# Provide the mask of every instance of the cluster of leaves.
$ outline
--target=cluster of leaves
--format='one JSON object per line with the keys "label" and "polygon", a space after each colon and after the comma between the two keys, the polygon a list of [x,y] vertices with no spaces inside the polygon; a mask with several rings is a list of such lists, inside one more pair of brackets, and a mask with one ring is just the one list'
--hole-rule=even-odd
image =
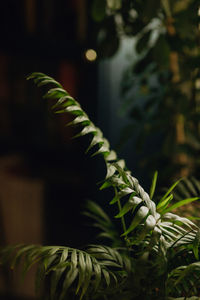
{"label": "cluster of leaves", "polygon": [[100,189],[113,188],[115,197],[107,204],[112,205],[118,204],[119,213],[114,217],[121,222],[121,232],[116,231],[112,221],[103,210],[95,202],[88,202],[88,215],[92,217],[101,231],[101,235],[108,238],[111,242],[111,246],[101,245],[90,245],[82,249],[74,249],[70,247],[25,245],[11,246],[1,249],[0,255],[1,263],[10,263],[12,269],[22,262],[23,267],[22,274],[25,274],[33,264],[37,264],[38,268],[36,276],[36,287],[39,288],[43,279],[51,283],[44,288],[45,298],[50,299],[73,299],[74,294],[80,299],[103,299],[124,299],[128,300],[143,299],[174,299],[172,297],[182,297],[199,296],[199,274],[200,270],[199,253],[200,236],[198,227],[190,220],[172,213],[173,209],[199,199],[198,197],[186,198],[172,205],[173,191],[179,182],[174,183],[157,202],[153,201],[157,178],[157,172],[153,178],[150,193],[145,192],[137,180],[126,167],[124,161],[118,159],[116,153],[110,149],[108,140],[104,138],[102,132],[91,121],[78,102],[67,93],[59,83],[47,75],[40,73],[33,73],[30,77],[38,86],[49,85],[54,86],[45,94],[44,98],[57,100],[53,107],[56,113],[70,113],[76,117],[70,124],[81,128],[79,136],[90,134],[92,138],[89,149],[99,148],[93,155],[99,154],[103,156],[107,169],[107,175]]}
{"label": "cluster of leaves", "polygon": [[[200,152],[199,133],[199,75],[200,51],[199,45],[200,37],[199,22],[200,18],[198,14],[199,6],[199,0],[160,0],[156,1],[152,0],[102,1],[94,0],[92,12],[94,20],[99,21],[99,36],[104,38],[99,38],[99,50],[102,56],[112,55],[117,51],[121,35],[133,37],[137,40],[135,50],[138,54],[137,63],[134,55],[132,64],[123,77],[121,91],[123,102],[122,109],[130,119],[130,123],[125,129],[126,134],[129,138],[134,137],[139,139],[141,145],[146,145],[153,140],[162,140],[162,144],[157,146],[150,159],[144,149],[143,164],[147,165],[149,170],[155,168],[159,169],[162,164],[170,166],[166,173],[166,177],[172,178],[172,174],[184,167],[185,162],[189,165],[189,173],[196,173],[200,163],[196,159]],[[187,162],[175,160],[173,159],[181,153],[186,154],[188,158]],[[99,14],[99,4],[103,13]],[[115,35],[110,40],[110,35],[114,35],[115,31]],[[107,51],[110,45],[111,51]]]}

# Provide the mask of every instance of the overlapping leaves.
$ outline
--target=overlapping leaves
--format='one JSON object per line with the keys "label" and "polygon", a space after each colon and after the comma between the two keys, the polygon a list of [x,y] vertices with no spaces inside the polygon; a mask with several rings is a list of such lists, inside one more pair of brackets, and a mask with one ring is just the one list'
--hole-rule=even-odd
{"label": "overlapping leaves", "polygon": [[[44,98],[51,98],[56,100],[53,108],[56,113],[70,113],[76,117],[69,125],[80,126],[80,131],[76,137],[91,134],[92,140],[87,151],[94,151],[93,155],[101,154],[104,158],[107,169],[107,175],[100,189],[112,187],[114,191],[114,198],[108,203],[112,205],[117,204],[119,211],[114,218],[121,220],[122,230],[119,234],[114,227],[111,219],[96,203],[88,202],[88,210],[87,215],[95,221],[95,225],[101,230],[100,236],[109,238],[117,248],[100,245],[90,245],[84,251],[68,247],[52,246],[24,246],[8,247],[1,250],[1,263],[9,262],[12,268],[16,267],[23,259],[23,269],[21,273],[25,274],[33,264],[38,264],[38,271],[36,277],[36,288],[38,289],[42,280],[49,277],[51,282],[49,294],[51,299],[64,300],[70,291],[81,299],[87,295],[91,295],[95,299],[101,295],[112,294],[127,295],[126,299],[132,299],[135,292],[131,286],[127,291],[127,282],[138,277],[138,273],[144,272],[149,265],[155,274],[166,275],[168,259],[172,260],[186,248],[192,260],[186,265],[178,264],[175,268],[171,268],[166,284],[166,295],[181,296],[180,287],[190,275],[193,269],[195,273],[194,280],[186,284],[185,291],[190,290],[194,293],[198,293],[195,281],[198,275],[199,269],[199,253],[200,235],[196,225],[188,219],[172,213],[173,209],[199,199],[195,196],[186,198],[176,203],[172,203],[175,188],[180,182],[174,183],[158,202],[157,207],[153,200],[157,179],[157,172],[153,177],[150,195],[143,189],[136,178],[132,176],[130,171],[126,168],[124,160],[119,160],[115,152],[111,150],[107,139],[103,137],[101,130],[94,125],[76,100],[67,93],[59,83],[52,78],[42,73],[34,73],[29,76],[38,86],[51,85],[51,89],[45,94]],[[143,269],[138,272],[141,265]]]}
{"label": "overlapping leaves", "polygon": [[[34,73],[27,79],[33,79],[38,86],[49,84],[53,86],[44,96],[44,98],[52,98],[56,100],[56,103],[52,106],[56,113],[69,113],[75,116],[74,120],[68,125],[78,125],[81,129],[76,137],[91,134],[93,137],[87,151],[94,149],[94,147],[98,146],[98,150],[93,155],[102,154],[105,160],[107,168],[107,173],[105,181],[101,188],[102,189],[112,186],[115,192],[114,198],[110,202],[110,204],[118,204],[119,212],[115,217],[121,219],[123,227],[122,236],[132,235],[132,233],[136,228],[140,240],[150,233],[158,236],[162,235],[166,242],[174,240],[176,237],[173,232],[182,236],[181,224],[190,229],[195,225],[190,221],[185,218],[180,217],[171,213],[171,211],[175,208],[198,199],[198,197],[188,198],[170,206],[173,196],[172,192],[178,183],[175,183],[165,194],[160,200],[156,208],[155,202],[151,200],[149,195],[142,187],[136,178],[131,175],[130,171],[126,168],[124,160],[119,160],[116,155],[115,151],[110,150],[110,146],[108,140],[104,138],[100,129],[96,127],[83,110],[78,102],[65,91],[59,83],[52,78],[42,73]],[[155,175],[150,193],[152,198],[154,193],[157,177],[157,175]],[[163,220],[174,226],[176,224],[176,230],[162,224]],[[129,213],[131,216],[131,221],[127,227],[125,219]],[[126,203],[122,204],[121,205],[122,201]]]}
{"label": "overlapping leaves", "polygon": [[177,296],[183,293],[185,294],[185,299],[188,299],[189,296],[199,294],[200,271],[200,262],[195,262],[188,265],[185,265],[178,267],[172,271],[169,275],[166,285],[168,290],[168,294],[177,294]]}
{"label": "overlapping leaves", "polygon": [[102,292],[106,294],[106,290],[113,289],[113,292],[121,289],[126,280],[127,276],[130,271],[131,267],[119,252],[112,248],[102,246],[94,245],[89,246],[86,250],[79,250],[68,247],[54,246],[44,246],[28,245],[30,246],[20,245],[22,246],[8,247],[1,251],[1,261],[10,263],[11,268],[16,268],[22,260],[23,262],[22,274],[25,275],[32,265],[37,264],[38,266],[36,281],[36,290],[38,290],[41,286],[42,281],[49,276],[51,280],[50,299],[65,299],[69,289],[73,289],[74,293],[79,295],[81,300],[86,293],[101,294]]}

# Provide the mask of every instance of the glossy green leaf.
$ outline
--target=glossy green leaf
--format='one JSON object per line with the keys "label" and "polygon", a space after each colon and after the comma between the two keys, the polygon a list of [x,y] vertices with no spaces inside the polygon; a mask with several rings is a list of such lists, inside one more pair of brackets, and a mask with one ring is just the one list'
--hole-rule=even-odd
{"label": "glossy green leaf", "polygon": [[113,150],[111,150],[109,154],[106,158],[107,161],[112,161],[117,159],[117,155],[115,151]]}
{"label": "glossy green leaf", "polygon": [[143,206],[141,206],[134,217],[132,222],[126,232],[123,233],[122,236],[126,236],[127,235],[135,229],[137,225],[141,223],[147,216],[149,212],[149,209],[147,207]]}
{"label": "glossy green leaf", "polygon": [[73,105],[77,105],[77,102],[73,99],[74,98],[68,95],[66,95],[62,97],[52,106],[52,109],[54,109],[58,107],[63,108],[63,109],[69,106]]}
{"label": "glossy green leaf", "polygon": [[108,287],[110,283],[110,277],[109,273],[106,269],[102,269],[102,272],[104,276],[106,284],[107,284]]}
{"label": "glossy green leaf", "polygon": [[28,80],[33,79],[35,83],[39,86],[49,84],[49,83],[54,85],[58,87],[62,87],[59,82],[58,82],[54,79],[53,78],[46,75],[42,73],[38,72],[34,72],[28,76],[27,79]]}
{"label": "glossy green leaf", "polygon": [[62,252],[61,259],[60,257],[60,262],[62,262],[66,261],[67,257],[68,257],[69,249],[68,248],[64,248]]}
{"label": "glossy green leaf", "polygon": [[103,138],[98,134],[98,135],[95,135],[92,140],[89,147],[88,148],[86,152],[87,152],[93,147],[96,145],[99,145],[100,146],[104,144]]}
{"label": "glossy green leaf", "polygon": [[127,203],[123,206],[121,210],[115,217],[116,218],[120,218],[125,215],[125,214],[131,210],[132,210],[132,214],[133,213],[137,206],[141,203],[142,203],[142,199],[134,196],[135,197],[131,197]]}
{"label": "glossy green leaf", "polygon": [[64,108],[64,112],[69,112],[73,114],[74,115],[78,115],[76,116],[82,115],[80,116],[84,115],[84,113],[80,107],[76,105],[70,105],[72,106],[68,106]]}
{"label": "glossy green leaf", "polygon": [[90,257],[87,253],[86,255],[86,261],[85,259],[86,264],[86,268],[85,279],[84,283],[82,287],[82,290],[80,299],[82,299],[85,294],[87,290],[89,285],[90,285],[91,278],[93,274],[93,265]]}
{"label": "glossy green leaf", "polygon": [[101,185],[100,190],[102,190],[112,186],[112,183],[107,181],[106,181]]}
{"label": "glossy green leaf", "polygon": [[60,268],[62,269],[58,269],[54,270],[54,271],[51,276],[51,280],[50,293],[51,300],[54,300],[55,299],[56,291],[58,287],[59,282],[63,274],[64,274],[65,268]]}
{"label": "glossy green leaf", "polygon": [[48,268],[49,268],[56,258],[56,255],[52,255],[49,253],[50,254],[43,259],[43,263],[45,270],[46,272]]}
{"label": "glossy green leaf", "polygon": [[167,191],[161,199],[160,201],[162,204],[162,201],[168,197],[168,195],[172,192],[182,179],[180,179],[176,181]]}
{"label": "glossy green leaf", "polygon": [[106,179],[107,179],[113,176],[117,170],[115,166],[112,164],[108,163],[107,166],[107,170]]}
{"label": "glossy green leaf", "polygon": [[178,216],[179,215],[174,214],[170,212],[165,213],[162,217],[163,222],[164,221],[168,221],[176,224],[183,224],[191,229],[192,227],[194,227],[192,228],[197,227],[194,223],[187,218]]}
{"label": "glossy green leaf", "polygon": [[112,204],[116,203],[119,199],[123,197],[131,194],[132,197],[135,196],[135,192],[130,188],[126,187],[128,188],[124,188],[120,190],[110,202],[110,204]]}
{"label": "glossy green leaf", "polygon": [[173,195],[171,193],[170,195],[161,201],[161,199],[157,205],[157,210],[160,212],[162,212],[170,203],[173,199]]}
{"label": "glossy green leaf", "polygon": [[168,212],[172,211],[177,208],[182,207],[182,206],[195,201],[200,199],[199,197],[194,197],[192,198],[188,198],[180,201],[172,205],[164,210],[163,213],[164,214]]}
{"label": "glossy green leaf", "polygon": [[93,267],[94,269],[95,276],[94,287],[94,291],[97,291],[101,281],[101,268],[99,264],[94,263]]}
{"label": "glossy green leaf", "polygon": [[82,124],[80,123],[88,124],[89,126],[90,122],[87,116],[85,115],[80,115],[82,116],[77,116],[73,121],[67,124],[68,126],[71,125]]}
{"label": "glossy green leaf", "polygon": [[71,261],[74,269],[75,268],[76,268],[78,260],[77,255],[77,250],[75,249],[73,249],[71,255]]}
{"label": "glossy green leaf", "polygon": [[78,269],[73,267],[73,263],[71,266],[71,268],[67,274],[66,274],[63,285],[61,294],[59,300],[64,300],[66,296],[67,292],[69,288],[73,283],[77,277],[78,275]]}
{"label": "glossy green leaf", "polygon": [[78,263],[79,269],[79,280],[78,285],[76,291],[77,294],[79,291],[79,290],[83,284],[85,279],[86,273],[86,264],[84,255],[81,251],[79,254],[79,265]]}
{"label": "glossy green leaf", "polygon": [[152,199],[154,195],[157,181],[158,174],[157,170],[154,174],[152,181],[151,187],[150,190],[150,199]]}
{"label": "glossy green leaf", "polygon": [[65,91],[61,88],[57,87],[59,88],[53,88],[48,91],[43,97],[46,99],[50,98],[53,99],[58,99],[67,95],[66,91]]}

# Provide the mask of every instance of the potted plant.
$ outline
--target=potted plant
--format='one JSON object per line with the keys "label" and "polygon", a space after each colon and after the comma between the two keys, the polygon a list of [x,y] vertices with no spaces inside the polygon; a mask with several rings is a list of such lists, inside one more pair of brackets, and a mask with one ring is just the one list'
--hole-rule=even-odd
{"label": "potted plant", "polygon": [[[155,172],[149,194],[144,190],[137,180],[126,167],[124,160],[118,159],[116,152],[110,149],[108,140],[104,138],[101,130],[94,125],[76,100],[68,94],[56,80],[42,73],[32,73],[28,79],[33,79],[37,86],[52,85],[43,98],[51,98],[55,100],[53,107],[56,113],[69,113],[75,116],[74,120],[69,124],[79,126],[81,130],[77,137],[89,134],[93,137],[88,149],[99,147],[93,155],[102,155],[106,163],[107,174],[99,190],[110,188],[115,192],[113,198],[109,200],[108,206],[117,205],[119,213],[114,217],[122,224],[119,233],[115,228],[113,220],[94,202],[88,202],[88,215],[94,219],[102,234],[110,242],[106,244],[92,244],[81,249],[63,246],[17,245],[2,248],[0,254],[1,264],[8,263],[13,269],[21,262],[23,276],[33,264],[37,264],[36,283],[37,291],[41,286],[43,299],[63,300],[68,299],[111,299],[124,300],[147,299],[197,299],[200,294],[199,287],[200,264],[199,259],[199,227],[188,218],[184,218],[171,212],[177,208],[200,198],[196,197],[187,198],[177,202],[172,202],[174,189],[180,181],[175,182],[160,199],[154,201],[154,195],[157,179],[157,172]],[[40,285],[43,280],[44,285]]]}

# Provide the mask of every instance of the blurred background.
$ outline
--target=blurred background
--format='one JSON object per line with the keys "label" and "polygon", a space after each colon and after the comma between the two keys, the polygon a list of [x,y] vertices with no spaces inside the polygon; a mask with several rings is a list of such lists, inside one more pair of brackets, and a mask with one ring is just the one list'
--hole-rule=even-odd
{"label": "blurred background", "polygon": [[[81,141],[71,141],[73,134],[73,129],[64,127],[70,120],[69,116],[56,117],[50,110],[52,103],[48,103],[41,98],[45,90],[38,90],[34,84],[26,81],[26,76],[35,71],[43,72],[59,80],[71,95],[77,98],[94,120],[96,118],[97,96],[96,88],[97,84],[97,65],[86,58],[85,53],[88,49],[95,46],[93,27],[87,1],[24,0],[14,1],[1,1],[0,8],[1,12],[0,29],[1,40],[0,45],[0,176],[1,180],[0,205],[0,245],[20,243],[61,244],[76,246],[81,246],[88,241],[90,233],[87,227],[83,228],[84,222],[80,211],[84,209],[83,202],[94,194],[95,169],[84,153],[88,143]],[[18,280],[12,280],[12,275],[2,269],[1,299],[30,299],[34,298],[33,270],[28,276],[24,284],[20,284]],[[93,171],[93,176],[89,175]]]}
{"label": "blurred background", "polygon": [[[200,111],[200,65],[199,4],[197,0],[125,0],[14,0],[1,1],[0,36],[0,218],[0,245],[23,243],[55,244],[79,247],[90,242],[94,233],[81,213],[84,209],[84,204],[87,199],[97,200],[104,205],[110,195],[106,193],[99,195],[96,183],[104,179],[105,169],[103,159],[97,157],[91,158],[83,153],[88,145],[88,137],[71,141],[76,129],[64,126],[72,119],[69,115],[57,116],[50,111],[53,102],[42,99],[45,89],[35,87],[33,82],[26,82],[26,76],[33,72],[43,72],[59,81],[68,92],[79,101],[90,117],[102,130],[120,156],[126,159],[128,167],[148,191],[154,171],[159,170],[159,187],[164,188],[180,177],[186,178],[176,196],[176,200],[199,195]],[[13,275],[6,269],[1,268],[0,293],[2,299],[34,299],[34,270],[29,273],[23,285],[19,283],[18,273]],[[188,208],[198,218],[198,206]]]}

